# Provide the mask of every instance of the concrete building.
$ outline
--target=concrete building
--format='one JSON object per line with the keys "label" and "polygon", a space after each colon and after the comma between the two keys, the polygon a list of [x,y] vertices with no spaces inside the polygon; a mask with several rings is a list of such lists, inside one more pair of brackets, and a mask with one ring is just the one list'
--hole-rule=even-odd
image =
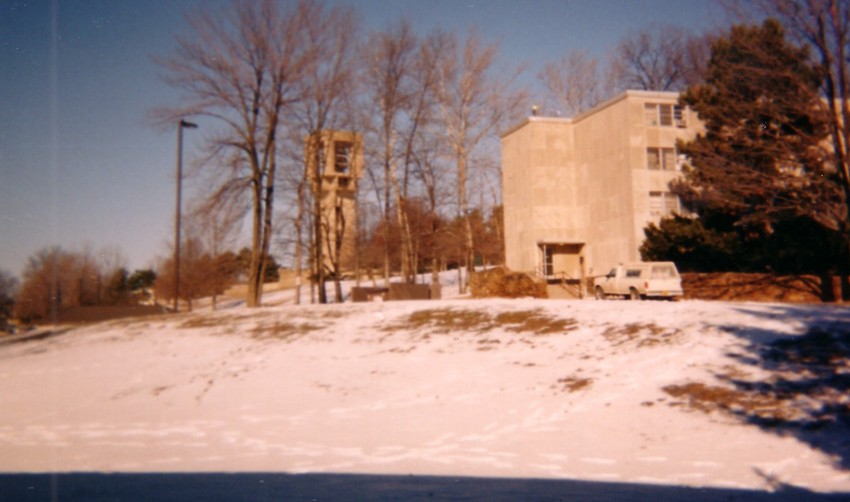
{"label": "concrete building", "polygon": [[682,159],[676,152],[676,140],[693,138],[700,127],[695,112],[677,106],[678,93],[637,91],[628,91],[573,118],[530,117],[501,136],[506,265],[511,269],[577,284],[583,277],[603,275],[618,263],[640,260],[639,250],[647,224],[679,209],[679,200],[670,192],[669,183],[680,174]]}
{"label": "concrete building", "polygon": [[323,247],[325,251],[325,268],[332,270],[337,257],[341,271],[352,270],[355,262],[357,227],[356,198],[358,181],[363,175],[364,164],[362,135],[348,131],[334,131],[326,130],[319,133],[317,141],[311,142],[305,137],[306,151],[314,182],[317,170],[321,175],[320,199]]}

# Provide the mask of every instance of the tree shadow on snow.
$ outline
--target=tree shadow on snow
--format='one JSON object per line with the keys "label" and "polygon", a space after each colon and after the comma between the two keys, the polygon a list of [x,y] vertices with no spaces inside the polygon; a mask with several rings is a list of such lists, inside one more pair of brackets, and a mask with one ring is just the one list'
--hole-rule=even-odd
{"label": "tree shadow on snow", "polygon": [[383,475],[246,473],[238,474],[209,473],[141,474],[81,474],[26,474],[0,475],[0,500],[31,501],[144,501],[153,500],[304,501],[351,500],[362,501],[417,500],[558,501],[679,501],[683,502],[718,501],[754,501],[847,500],[847,494],[819,494],[783,485],[776,485],[773,492],[723,488],[702,488],[567,480]]}
{"label": "tree shadow on snow", "polygon": [[[730,413],[744,421],[781,436],[792,436],[827,454],[838,468],[850,471],[850,310],[838,307],[789,306],[741,308],[747,314],[779,321],[803,324],[803,332],[798,335],[789,335],[767,329],[742,326],[723,326],[724,330],[741,338],[745,343],[742,350],[727,354],[745,366],[717,375],[733,387],[714,391],[714,399],[705,399],[703,404]],[[690,395],[691,403],[700,398]],[[745,369],[749,366],[754,370],[752,374]]]}

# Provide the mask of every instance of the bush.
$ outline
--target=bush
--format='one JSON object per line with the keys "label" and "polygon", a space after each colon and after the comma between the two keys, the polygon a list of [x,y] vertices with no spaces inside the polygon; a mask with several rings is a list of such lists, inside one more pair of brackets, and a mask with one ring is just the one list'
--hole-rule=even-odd
{"label": "bush", "polygon": [[807,218],[788,218],[776,222],[768,229],[758,229],[735,224],[716,215],[698,219],[674,215],[662,219],[659,225],[651,224],[644,230],[646,238],[640,248],[641,257],[645,261],[674,261],[681,272],[746,272],[792,274],[820,274],[836,268],[835,264],[846,262],[841,236],[837,233],[823,228]]}
{"label": "bush", "polygon": [[525,297],[544,298],[548,297],[545,283],[536,281],[524,273],[512,272],[505,267],[498,267],[479,272],[473,273],[470,278],[470,288],[472,296],[477,298],[494,297],[514,298]]}

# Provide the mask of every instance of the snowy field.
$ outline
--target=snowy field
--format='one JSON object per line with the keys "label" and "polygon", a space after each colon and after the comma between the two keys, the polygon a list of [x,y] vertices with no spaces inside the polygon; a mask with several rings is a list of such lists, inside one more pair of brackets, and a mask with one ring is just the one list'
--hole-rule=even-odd
{"label": "snowy field", "polygon": [[763,491],[850,492],[850,401],[848,397],[850,310],[841,307],[692,301],[662,302],[454,299],[296,307],[279,294],[260,310],[234,306],[220,310],[118,321],[79,328],[46,339],[0,345],[0,472],[264,472],[386,474],[582,480],[595,482],[746,489]]}

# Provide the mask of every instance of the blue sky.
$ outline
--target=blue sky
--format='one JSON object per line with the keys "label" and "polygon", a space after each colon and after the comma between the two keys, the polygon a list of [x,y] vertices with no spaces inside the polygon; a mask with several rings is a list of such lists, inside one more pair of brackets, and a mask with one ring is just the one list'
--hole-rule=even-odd
{"label": "blue sky", "polygon": [[[131,270],[153,266],[158,255],[166,255],[173,231],[176,137],[174,131],[157,131],[148,124],[147,115],[152,108],[176,103],[177,94],[162,81],[151,58],[170,54],[177,35],[188,32],[184,16],[201,5],[228,4],[223,0],[49,0],[37,1],[1,0],[0,5],[0,269],[19,276],[28,257],[44,247],[57,244],[69,250],[113,248],[122,251]],[[659,22],[703,31],[722,24],[722,11],[716,3],[704,0],[491,0],[469,1],[431,0],[336,0],[327,3],[351,3],[358,9],[365,32],[380,29],[406,16],[422,34],[436,27],[464,32],[474,25],[485,39],[499,43],[501,64],[528,65],[521,82],[532,85],[538,69],[577,48],[602,57],[626,34]],[[187,164],[200,143],[201,131],[187,131],[184,145]]]}

